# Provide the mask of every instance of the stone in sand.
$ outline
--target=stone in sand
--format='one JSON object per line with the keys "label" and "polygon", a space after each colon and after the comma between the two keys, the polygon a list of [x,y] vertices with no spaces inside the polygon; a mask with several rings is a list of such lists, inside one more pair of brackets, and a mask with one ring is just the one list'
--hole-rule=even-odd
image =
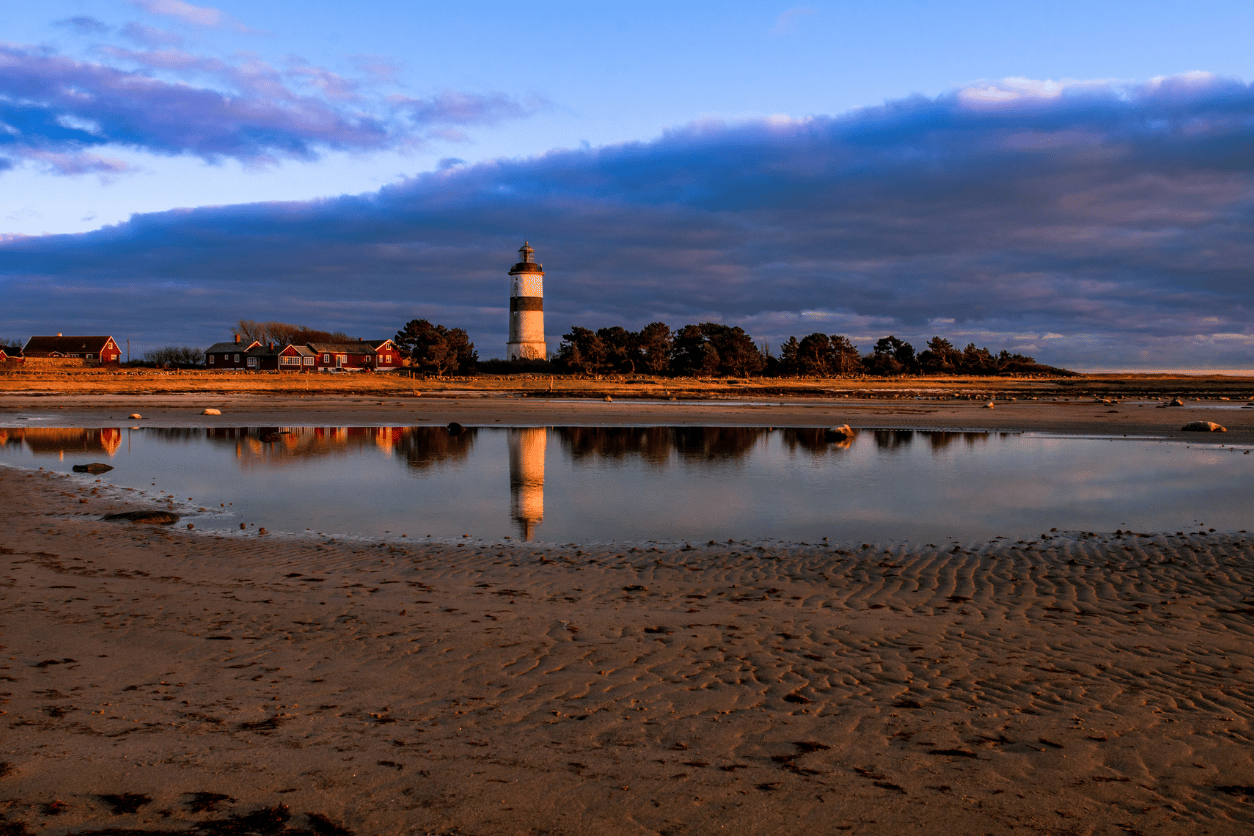
{"label": "stone in sand", "polygon": [[112,466],[102,463],[90,463],[83,465],[74,465],[71,469],[75,472],[95,474],[100,474],[113,470]]}
{"label": "stone in sand", "polygon": [[202,411],[201,415],[221,415],[221,411],[216,408],[207,408]]}
{"label": "stone in sand", "polygon": [[159,525],[169,525],[179,521],[179,515],[165,511],[148,510],[150,511],[132,511],[107,514],[100,519],[107,521],[129,521],[135,523],[139,523]]}
{"label": "stone in sand", "polygon": [[1195,421],[1185,424],[1180,431],[1201,432],[1227,432],[1226,428],[1214,422],[1206,421]]}
{"label": "stone in sand", "polygon": [[447,430],[450,435],[455,436],[459,435],[466,430],[464,426],[457,422],[450,422],[447,427]]}
{"label": "stone in sand", "polygon": [[995,408],[995,403],[991,400],[985,404],[983,408],[991,409]]}
{"label": "stone in sand", "polygon": [[1172,399],[1167,405],[1173,407],[1183,407],[1185,404],[1183,400],[1177,397]]}
{"label": "stone in sand", "polygon": [[138,413],[131,413],[128,417],[129,420],[141,420],[142,416]]}
{"label": "stone in sand", "polygon": [[855,437],[856,431],[847,424],[839,426],[827,428],[824,433],[825,439],[829,441],[836,440],[851,439]]}

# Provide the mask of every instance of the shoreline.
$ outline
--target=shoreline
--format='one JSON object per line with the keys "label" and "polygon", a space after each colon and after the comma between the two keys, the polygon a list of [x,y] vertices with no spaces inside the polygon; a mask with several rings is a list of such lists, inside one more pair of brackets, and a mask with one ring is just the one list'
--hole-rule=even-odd
{"label": "shoreline", "polygon": [[[0,393],[0,427],[15,428],[26,426],[87,428],[134,425],[174,428],[227,426],[390,426],[445,425],[454,421],[469,426],[684,426],[824,427],[848,424],[856,429],[903,429],[968,432],[1040,432],[1069,435],[1165,437],[1207,443],[1248,443],[1254,440],[1254,407],[1244,401],[1188,400],[1182,407],[1166,407],[1152,402],[1085,399],[1049,400],[995,400],[989,409],[986,400],[937,400],[791,398],[657,401],[532,398],[515,393],[381,398],[350,395],[297,397],[282,395],[134,394],[89,396],[66,394],[37,397]],[[1226,433],[1185,433],[1179,428],[1191,421],[1213,421],[1226,427]],[[219,409],[221,415],[201,415],[205,408]],[[136,422],[126,417],[134,412],[144,417]]]}

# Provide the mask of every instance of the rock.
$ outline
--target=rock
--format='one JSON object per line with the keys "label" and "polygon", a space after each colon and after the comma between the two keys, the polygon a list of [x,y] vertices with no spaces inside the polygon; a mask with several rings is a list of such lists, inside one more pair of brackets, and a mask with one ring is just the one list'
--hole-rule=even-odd
{"label": "rock", "polygon": [[1185,424],[1180,431],[1201,432],[1227,432],[1226,428],[1214,422],[1206,421],[1195,421]]}
{"label": "rock", "polygon": [[457,422],[450,422],[447,426],[447,430],[450,435],[455,436],[462,434],[465,430],[464,426]]}
{"label": "rock", "polygon": [[856,436],[856,431],[847,424],[839,426],[827,428],[824,433],[826,440],[834,440],[851,439]]}
{"label": "rock", "polygon": [[132,413],[128,416],[128,420],[142,420],[142,416],[138,413]]}
{"label": "rock", "polygon": [[193,530],[194,528],[194,524],[190,523],[186,526],[188,530]]}
{"label": "rock", "polygon": [[1183,400],[1177,397],[1172,399],[1167,405],[1173,407],[1182,407],[1186,405]]}
{"label": "rock", "polygon": [[612,397],[608,395],[607,394],[604,398],[605,403],[606,402],[612,402]]}
{"label": "rock", "polygon": [[265,535],[268,533],[266,528],[262,527],[258,529],[258,534],[261,535]]}
{"label": "rock", "polygon": [[985,404],[983,408],[991,409],[995,408],[995,402],[990,400]]}
{"label": "rock", "polygon": [[135,523],[162,525],[169,525],[179,521],[179,515],[165,511],[149,510],[151,511],[132,511],[107,514],[100,519],[107,521],[129,521]]}
{"label": "rock", "polygon": [[221,411],[216,408],[207,408],[202,411],[201,415],[221,415]]}
{"label": "rock", "polygon": [[95,474],[101,474],[115,469],[111,466],[103,463],[90,463],[85,465],[75,465],[71,468],[74,472]]}

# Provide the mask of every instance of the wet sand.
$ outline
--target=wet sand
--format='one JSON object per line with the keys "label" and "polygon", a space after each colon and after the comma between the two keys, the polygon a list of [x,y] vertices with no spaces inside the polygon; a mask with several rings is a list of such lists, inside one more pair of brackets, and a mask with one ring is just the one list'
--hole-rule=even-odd
{"label": "wet sand", "polygon": [[75,833],[132,828],[173,832],[270,808],[288,827],[258,832],[510,834],[903,833],[1247,834],[1254,825],[1254,539],[1241,532],[1103,536],[1059,532],[1037,541],[901,550],[861,544],[760,547],[729,543],[683,551],[638,545],[603,551],[479,543],[413,547],[257,536],[217,537],[97,519],[127,506],[92,495],[89,480],[0,468],[3,505],[0,665],[0,812],[6,832]]}
{"label": "wet sand", "polygon": [[[1150,399],[1105,402],[1091,397],[1038,400],[997,400],[987,409],[988,395],[974,400],[899,398],[762,398],[661,401],[531,397],[516,393],[444,392],[436,396],[396,397],[323,396],[304,398],[281,394],[103,394],[88,396],[68,394],[0,394],[0,426],[98,427],[135,425],[171,427],[239,426],[385,426],[442,425],[454,421],[470,426],[625,426],[632,425],[821,427],[848,424],[857,429],[918,429],[963,431],[1031,431],[1074,434],[1185,437],[1197,442],[1240,443],[1254,442],[1254,408],[1244,400],[1187,399],[1183,407],[1167,407]],[[1181,426],[1192,421],[1213,421],[1227,427],[1228,433],[1180,433]],[[221,415],[201,415],[205,408],[219,409]],[[140,422],[127,419],[134,412],[143,416]]]}
{"label": "wet sand", "polygon": [[[1032,541],[911,547],[856,543],[566,548],[479,542],[406,546],[321,538],[233,537],[99,520],[101,514],[133,507],[94,492],[94,480],[0,467],[0,833],[189,832],[492,834],[920,833],[1233,834],[1254,830],[1254,538],[1243,532],[1051,533]],[[573,403],[506,397],[317,400],[165,396],[24,401],[0,398],[0,421],[99,427],[138,410],[148,425],[602,424],[823,425],[1175,435],[1186,420],[1217,420],[1228,434],[1185,434],[1197,442],[1250,443],[1254,411],[1194,402],[1179,408],[1084,402],[977,402]]]}

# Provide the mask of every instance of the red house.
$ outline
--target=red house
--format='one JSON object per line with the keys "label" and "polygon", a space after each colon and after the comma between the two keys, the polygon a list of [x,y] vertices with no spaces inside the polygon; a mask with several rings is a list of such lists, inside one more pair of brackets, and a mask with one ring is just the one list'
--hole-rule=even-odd
{"label": "red house", "polygon": [[396,368],[401,365],[400,352],[390,340],[359,341],[344,343],[308,343],[306,347],[313,352],[313,367],[319,371],[336,369],[353,370],[370,370]]}
{"label": "red house", "polygon": [[277,368],[281,371],[312,371],[315,367],[315,353],[309,346],[289,344],[278,353],[278,364]]}
{"label": "red house", "polygon": [[64,336],[59,333],[55,336],[32,336],[23,348],[22,353],[26,358],[39,359],[80,359],[89,364],[117,364],[120,360],[121,352],[112,336]]}
{"label": "red house", "polygon": [[215,343],[205,350],[205,361],[207,369],[239,370],[244,369],[257,369],[257,358],[253,357],[253,364],[249,365],[249,351],[254,348],[261,348],[261,343],[256,340],[244,343],[237,333],[233,342],[225,342]]}

